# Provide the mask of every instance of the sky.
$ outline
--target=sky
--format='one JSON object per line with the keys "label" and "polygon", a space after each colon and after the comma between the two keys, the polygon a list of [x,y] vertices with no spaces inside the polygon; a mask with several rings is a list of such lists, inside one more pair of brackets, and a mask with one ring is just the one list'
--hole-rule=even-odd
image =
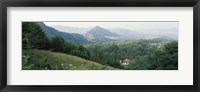
{"label": "sky", "polygon": [[166,22],[160,22],[154,21],[156,22],[43,22],[48,26],[53,26],[57,25],[70,27],[83,28],[92,28],[96,26],[98,26],[109,29],[110,28],[115,28],[128,29],[132,31],[137,31],[150,33],[155,32],[153,33],[158,32],[173,32],[178,33],[179,23],[178,21]]}

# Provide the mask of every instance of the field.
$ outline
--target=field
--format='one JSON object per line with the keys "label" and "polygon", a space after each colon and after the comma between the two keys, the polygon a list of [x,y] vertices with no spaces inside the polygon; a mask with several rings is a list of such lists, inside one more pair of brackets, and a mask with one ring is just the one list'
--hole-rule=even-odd
{"label": "field", "polygon": [[33,50],[23,50],[23,70],[57,70],[92,70],[115,70],[118,68],[109,67],[111,66],[104,65],[91,61],[81,58],[77,57],[77,56],[68,55],[66,54],[53,52],[49,51],[41,50],[31,49]]}

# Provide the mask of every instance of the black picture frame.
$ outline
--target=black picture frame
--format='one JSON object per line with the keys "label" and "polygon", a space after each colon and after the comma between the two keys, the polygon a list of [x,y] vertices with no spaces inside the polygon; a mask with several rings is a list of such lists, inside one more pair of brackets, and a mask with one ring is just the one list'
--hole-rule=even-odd
{"label": "black picture frame", "polygon": [[[200,80],[200,67],[199,63],[200,58],[198,56],[200,51],[199,50],[200,42],[199,38],[200,32],[200,0],[1,0],[0,3],[0,29],[0,54],[1,52],[0,59],[0,88],[1,92],[55,92],[88,92],[88,91],[92,92],[94,91],[99,92],[103,91],[108,92],[162,92],[200,92],[200,84],[199,86]],[[183,85],[185,86],[177,85],[124,85],[120,85],[116,86],[112,85],[89,85],[85,86],[81,85],[76,86],[70,85],[63,86],[59,85],[54,85],[50,86],[46,85],[38,86],[40,85],[7,85],[7,7],[69,7],[67,6],[74,7],[86,7],[90,6],[93,7],[193,7],[193,37],[194,39],[193,44],[194,47],[193,52],[194,54],[193,59],[194,65],[193,72],[194,70],[193,84],[195,85]]]}

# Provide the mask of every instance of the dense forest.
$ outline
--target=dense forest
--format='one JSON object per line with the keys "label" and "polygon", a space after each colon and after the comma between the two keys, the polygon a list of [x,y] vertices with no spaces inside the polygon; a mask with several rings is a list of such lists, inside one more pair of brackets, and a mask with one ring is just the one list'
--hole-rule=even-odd
{"label": "dense forest", "polygon": [[[75,70],[79,69],[79,70],[83,69],[88,70],[109,70],[114,69],[135,70],[178,70],[178,42],[174,40],[157,39],[141,40],[143,39],[137,40],[129,40],[117,42],[99,43],[94,43],[82,44],[75,42],[64,40],[60,35],[50,38],[45,34],[37,23],[31,22],[23,22],[22,25],[22,69],[25,70],[45,70],[43,69],[52,70]],[[52,63],[50,57],[56,57],[50,55],[58,55],[63,56],[58,58],[66,57],[63,59],[55,59],[54,62],[57,60],[64,61],[57,63]],[[129,60],[129,65],[121,65],[121,61],[125,60]],[[88,62],[95,62],[95,64],[87,65],[85,64]],[[77,63],[78,58],[80,58],[80,61],[84,62]],[[77,60],[70,59],[69,58],[73,57]],[[64,55],[56,54],[58,53],[66,54]],[[92,65],[100,68],[91,67]],[[42,58],[42,60],[34,58]],[[87,66],[90,68],[83,68]],[[40,53],[42,55],[36,55]]]}
{"label": "dense forest", "polygon": [[[166,41],[148,40],[140,40],[136,41],[128,42],[123,42],[115,44],[115,43],[108,44],[92,45],[88,47],[90,52],[90,60],[92,60],[98,62],[102,64],[105,64],[122,69],[141,70],[155,70],[155,69],[159,70],[168,69],[177,69],[178,63],[178,45],[177,41]],[[124,60],[125,59],[129,59],[131,60],[129,65],[127,66],[122,66],[119,62],[120,60]]]}

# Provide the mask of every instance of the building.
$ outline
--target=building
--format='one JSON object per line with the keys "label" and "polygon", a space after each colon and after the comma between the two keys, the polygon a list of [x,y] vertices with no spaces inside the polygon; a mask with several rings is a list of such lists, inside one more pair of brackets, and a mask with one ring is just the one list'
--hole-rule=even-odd
{"label": "building", "polygon": [[130,61],[129,59],[126,59],[122,60],[124,61],[120,60],[120,64],[123,65],[129,65]]}

